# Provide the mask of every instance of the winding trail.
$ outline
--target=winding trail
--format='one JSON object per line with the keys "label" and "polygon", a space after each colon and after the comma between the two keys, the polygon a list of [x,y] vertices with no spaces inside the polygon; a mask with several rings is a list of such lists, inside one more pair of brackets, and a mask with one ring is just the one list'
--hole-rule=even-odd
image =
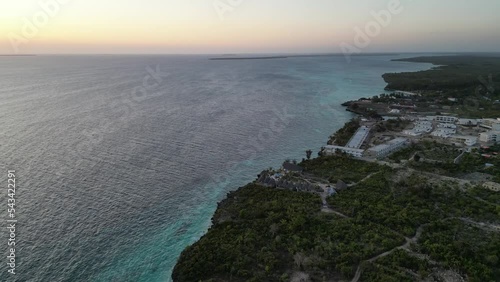
{"label": "winding trail", "polygon": [[[401,249],[406,250],[410,255],[425,259],[434,264],[438,263],[432,260],[428,255],[416,253],[409,249],[412,243],[417,243],[422,234],[424,226],[431,224],[426,222],[418,227],[414,236],[409,238],[394,230],[389,229],[394,233],[404,237],[405,239],[405,243],[373,257],[360,262],[356,270],[355,275],[351,281],[352,282],[358,282],[362,273],[361,265],[364,261],[373,263],[378,259],[389,255],[396,250]],[[324,190],[319,194],[323,204],[321,211],[322,212],[335,214],[343,218],[351,218],[351,217],[334,210],[330,207],[327,201],[329,184],[319,183],[318,184],[317,179],[310,178],[305,180],[310,183],[313,182]],[[477,222],[468,218],[458,217],[449,217],[440,220],[443,221],[454,219],[460,220],[468,224],[473,225],[486,231],[500,232],[500,226],[492,223]],[[470,185],[471,181],[436,174],[428,172],[424,172],[418,171],[422,175],[443,181],[451,181],[460,184],[459,189],[464,192],[465,192],[464,186]],[[364,181],[381,172],[379,171],[368,175],[356,183],[348,184],[349,188]],[[400,168],[403,166],[398,164],[384,163],[374,160],[370,161],[381,164],[388,165],[394,168]],[[487,201],[479,197],[469,196],[472,198],[489,205],[500,206],[498,205]],[[420,277],[417,273],[403,269],[402,270],[415,277]],[[408,167],[409,172],[416,173],[417,171]],[[379,265],[389,270],[393,270],[381,265]]]}
{"label": "winding trail", "polygon": [[[418,256],[422,254],[417,254],[410,250],[411,243],[417,243],[422,234],[424,226],[431,224],[429,223],[420,225],[417,229],[416,234],[411,238],[405,237],[406,242],[402,245],[395,247],[392,249],[373,257],[369,259],[365,260],[371,263],[382,257],[389,255],[393,252],[398,249],[403,249],[407,251],[412,255]],[[442,221],[457,219],[462,221],[465,223],[473,225],[486,231],[500,232],[500,225],[490,223],[478,222],[467,218],[459,217],[450,217],[439,220]],[[361,262],[357,268],[355,275],[351,282],[358,282],[362,273],[361,266]],[[438,263],[433,261],[429,261],[432,263]]]}
{"label": "winding trail", "polygon": [[376,171],[378,172],[374,172],[365,177],[359,181],[355,183],[348,184],[347,186],[350,187],[354,186],[368,179],[377,174],[381,173],[383,171]]}
{"label": "winding trail", "polygon": [[[402,245],[392,248],[392,249],[373,257],[365,261],[372,263],[378,259],[386,256],[391,254],[393,252],[398,249],[404,249],[408,251],[410,251],[409,247],[411,243],[416,243],[422,234],[423,228],[426,224],[425,224],[418,227],[415,235],[411,238],[405,237],[405,243]],[[354,278],[350,281],[353,282],[358,282],[360,277],[362,273],[361,267],[361,263],[360,262],[357,269]]]}

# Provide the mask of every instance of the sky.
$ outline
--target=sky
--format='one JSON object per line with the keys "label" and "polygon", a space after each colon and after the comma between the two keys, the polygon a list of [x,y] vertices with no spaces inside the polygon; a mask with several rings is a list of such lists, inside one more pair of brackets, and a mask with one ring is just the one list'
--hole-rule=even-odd
{"label": "sky", "polygon": [[358,53],[381,52],[493,52],[500,51],[500,24],[497,14],[500,9],[500,0],[471,1],[467,0],[298,0],[0,0],[0,54],[210,54],[263,53],[336,53],[345,52]]}

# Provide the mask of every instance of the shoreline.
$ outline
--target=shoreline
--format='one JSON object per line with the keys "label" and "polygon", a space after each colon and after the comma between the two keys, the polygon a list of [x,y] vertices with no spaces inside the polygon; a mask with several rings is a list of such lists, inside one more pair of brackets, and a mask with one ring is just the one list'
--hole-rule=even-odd
{"label": "shoreline", "polygon": [[[305,187],[305,192],[315,193],[315,187],[308,185],[305,186],[296,180],[292,181],[288,180],[279,184],[274,180],[272,180],[274,176],[281,174],[281,171],[263,171],[255,180],[242,187],[228,193],[224,199],[218,203],[216,210],[211,219],[212,223],[212,226],[208,232],[194,244],[194,245],[210,236],[208,234],[212,229],[212,227],[218,226],[227,221],[231,222],[234,218],[228,216],[228,210],[233,209],[232,205],[235,205],[242,200],[238,200],[240,193],[248,193],[247,189],[257,189],[258,186],[265,187],[273,187],[277,188],[278,184],[282,188],[288,185],[294,191],[303,191],[298,189],[298,187]],[[405,167],[397,163],[393,165],[388,166],[383,162],[379,162],[375,160],[373,164],[377,169],[371,173],[367,174],[362,177],[358,177],[357,181],[352,181],[345,184],[345,188],[357,185],[357,183],[361,182],[373,177],[380,172],[383,173],[386,169],[382,167],[388,167],[387,169],[400,169]],[[332,209],[328,203],[327,199],[327,195],[332,195],[329,189],[331,189],[329,184],[321,184],[319,186],[322,191],[320,197],[322,200],[322,206],[321,211],[327,213],[337,215],[343,218],[350,219],[350,216]],[[349,101],[341,103],[342,106],[347,107],[345,110],[361,116],[366,116],[366,112],[358,111],[351,109],[352,104],[356,103],[357,101]],[[179,259],[174,268],[174,274],[178,275],[179,269],[178,269],[182,256],[185,255],[187,249],[191,250],[193,245],[186,248]],[[359,165],[362,163],[369,166],[371,165],[372,161],[360,158],[354,158],[353,161]],[[359,265],[356,273],[356,277],[360,277],[361,269]],[[308,165],[309,160],[304,159],[300,165]],[[409,239],[411,234],[407,234],[405,238],[407,242],[414,239]],[[311,162],[322,158],[323,156],[319,153],[319,157],[311,160]],[[370,262],[382,256],[379,254],[371,259]],[[334,135],[340,131],[340,129],[332,134]],[[368,100],[367,98],[360,98],[358,101],[365,99]],[[394,249],[385,253],[390,254]],[[173,280],[176,281],[187,281],[186,280],[179,280]],[[345,159],[343,160],[347,162],[352,162]],[[345,127],[349,122],[349,121],[344,124]],[[277,189],[277,191],[282,191],[281,189]],[[425,225],[421,225],[419,228],[423,227]],[[382,76],[385,81],[384,74]],[[274,192],[274,189],[269,190]],[[283,167],[285,167],[285,162]]]}

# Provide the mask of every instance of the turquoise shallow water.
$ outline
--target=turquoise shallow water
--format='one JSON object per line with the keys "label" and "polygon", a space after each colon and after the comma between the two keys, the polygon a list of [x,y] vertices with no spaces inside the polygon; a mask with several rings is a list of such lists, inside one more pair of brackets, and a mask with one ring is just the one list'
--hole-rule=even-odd
{"label": "turquoise shallow water", "polygon": [[[302,159],[308,148],[317,152],[331,134],[353,116],[339,105],[346,100],[382,93],[385,85],[381,77],[383,73],[428,69],[430,65],[389,61],[399,56],[357,56],[349,65],[342,56],[322,57],[301,57],[272,60],[211,61],[205,56],[39,56],[35,57],[0,57],[0,99],[1,135],[0,157],[2,169],[16,169],[19,187],[18,279],[24,281],[170,281],[170,274],[181,251],[205,233],[217,203],[229,192],[250,181],[264,168],[279,166],[284,159]],[[147,78],[157,67],[162,76]],[[145,80],[150,86],[147,91],[140,92]],[[2,271],[0,280],[9,281],[10,277]]]}

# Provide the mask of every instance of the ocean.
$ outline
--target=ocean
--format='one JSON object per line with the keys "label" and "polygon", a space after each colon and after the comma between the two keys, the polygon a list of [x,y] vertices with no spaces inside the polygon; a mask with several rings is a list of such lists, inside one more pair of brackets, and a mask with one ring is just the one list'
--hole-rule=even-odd
{"label": "ocean", "polygon": [[7,227],[7,170],[15,170],[16,183],[15,230],[16,276],[7,273],[7,264],[9,230],[2,228],[0,244],[4,253],[0,281],[70,281],[170,281],[171,272],[181,251],[205,234],[217,204],[229,192],[253,180],[260,171],[269,167],[279,167],[284,159],[304,159],[306,149],[312,149],[315,155],[333,133],[352,117],[340,104],[345,101],[384,93],[383,73],[430,69],[430,64],[394,62],[390,59],[408,57],[413,55],[386,55],[356,56],[349,64],[343,56],[297,57],[263,60],[209,60],[210,56],[105,55],[85,56],[43,55],[23,57],[0,57],[0,177],[3,189],[0,198],[2,224]]}

